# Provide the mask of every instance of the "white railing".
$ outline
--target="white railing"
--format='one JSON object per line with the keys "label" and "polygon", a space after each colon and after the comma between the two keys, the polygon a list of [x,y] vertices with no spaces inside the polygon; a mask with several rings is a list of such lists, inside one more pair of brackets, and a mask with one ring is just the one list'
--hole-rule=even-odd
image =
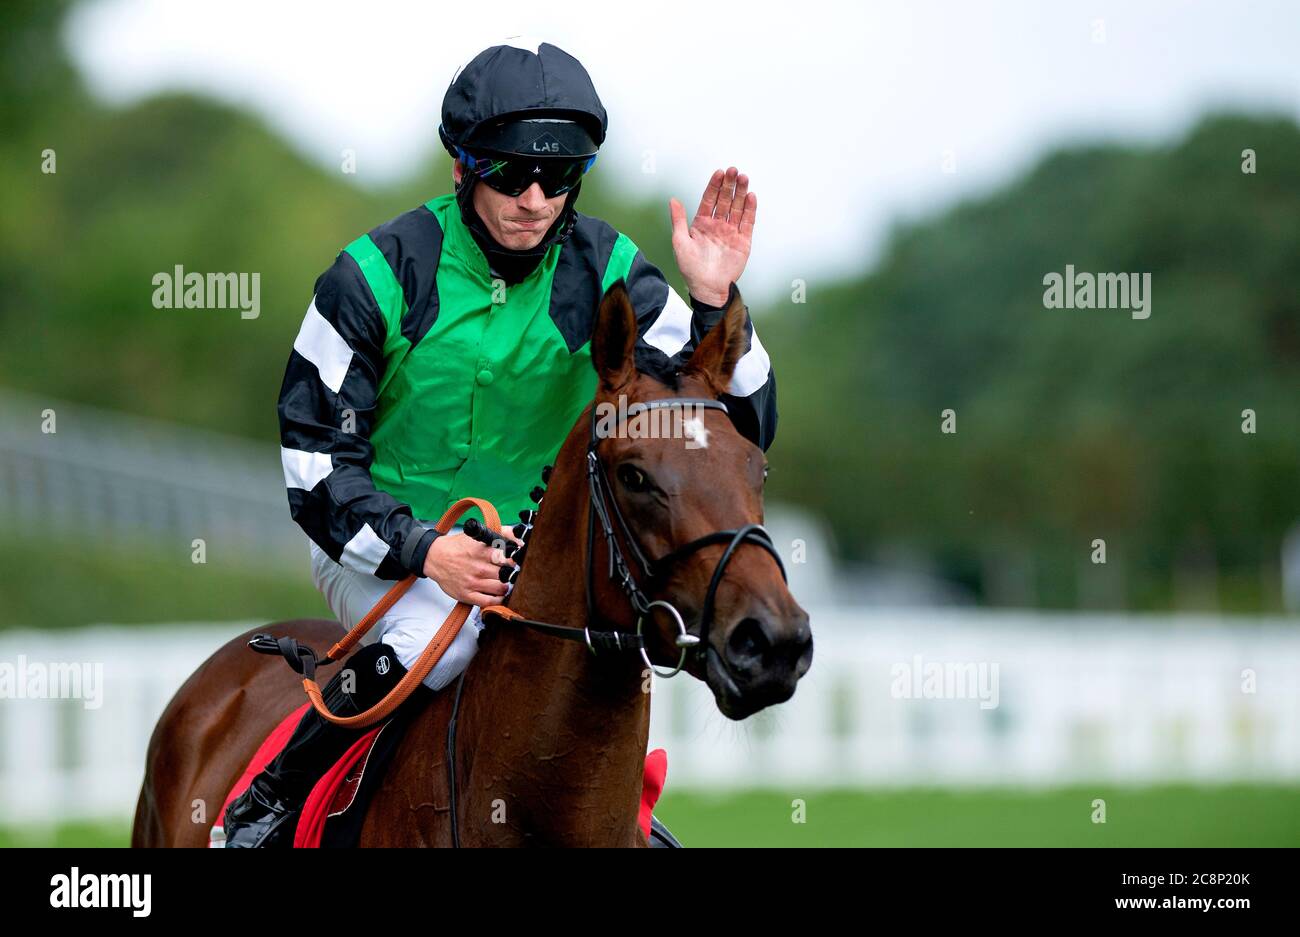
{"label": "white railing", "polygon": [[[276,439],[261,445],[239,438],[8,390],[0,391],[0,521],[17,530],[72,531],[101,543],[151,541],[161,548],[189,552],[194,538],[205,540],[209,563],[262,565],[269,561],[300,567],[303,536],[290,517]],[[43,412],[53,410],[55,433],[43,432]]]}
{"label": "white railing", "polygon": [[[725,723],[703,687],[682,682],[654,701],[651,733],[670,753],[670,775],[680,783],[729,786],[753,784],[819,785],[1005,784],[1047,786],[1086,781],[1132,782],[1289,780],[1300,778],[1300,621],[1226,620],[1193,616],[1051,615],[997,611],[910,609],[814,612],[815,660],[793,701],[743,724]],[[930,665],[996,669],[997,706],[985,709],[975,698],[900,698],[900,688],[913,686],[899,669],[918,670],[925,674]]]}
{"label": "white railing", "polygon": [[[739,724],[719,715],[706,688],[685,676],[655,683],[650,743],[669,752],[669,786],[689,787],[970,784],[1052,785],[1083,781],[1296,781],[1300,776],[1300,628],[1294,620],[1231,622],[1207,618],[1049,615],[935,610],[814,611],[815,663],[792,702]],[[0,823],[50,823],[66,818],[129,818],[139,789],[146,746],[155,721],[177,687],[217,646],[252,623],[107,627],[55,633],[26,631],[0,635],[0,668],[53,662],[103,664],[102,707],[88,709],[84,700],[0,699]],[[917,663],[997,666],[997,708],[981,708],[978,699],[901,699],[895,667]]]}

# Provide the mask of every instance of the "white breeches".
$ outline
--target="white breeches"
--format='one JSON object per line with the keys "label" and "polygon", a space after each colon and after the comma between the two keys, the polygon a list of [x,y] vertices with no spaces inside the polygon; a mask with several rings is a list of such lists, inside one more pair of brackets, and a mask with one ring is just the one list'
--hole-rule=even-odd
{"label": "white breeches", "polygon": [[[364,645],[379,640],[392,648],[398,659],[407,669],[411,669],[456,603],[431,579],[421,576],[361,640]],[[314,583],[339,621],[350,631],[396,583],[347,568],[336,562],[309,540]],[[478,635],[482,628],[479,607],[475,607],[454,641],[422,683],[436,691],[448,685],[464,670],[477,651]]]}

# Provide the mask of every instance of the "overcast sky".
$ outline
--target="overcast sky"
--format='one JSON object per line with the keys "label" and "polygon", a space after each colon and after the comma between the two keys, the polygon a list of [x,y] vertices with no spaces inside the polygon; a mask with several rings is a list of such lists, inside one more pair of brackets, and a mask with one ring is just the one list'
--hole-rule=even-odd
{"label": "overcast sky", "polygon": [[[1055,143],[1106,138],[1169,140],[1212,106],[1236,106],[1300,116],[1300,4],[1293,2],[875,2],[562,4],[505,0],[484,4],[295,2],[101,0],[77,11],[67,32],[72,51],[96,93],[119,104],[169,88],[198,90],[258,111],[312,158],[337,169],[343,148],[356,149],[360,182],[400,177],[434,146],[441,98],[457,65],[512,33],[539,36],[566,49],[585,63],[610,114],[609,138],[596,169],[642,191],[678,195],[692,211],[711,169],[732,163],[751,174],[760,203],[753,256],[742,285],[767,291],[873,260],[891,220],[925,213],[1006,180]],[[430,179],[430,195],[447,190],[450,182]],[[947,153],[957,171],[943,171]]]}

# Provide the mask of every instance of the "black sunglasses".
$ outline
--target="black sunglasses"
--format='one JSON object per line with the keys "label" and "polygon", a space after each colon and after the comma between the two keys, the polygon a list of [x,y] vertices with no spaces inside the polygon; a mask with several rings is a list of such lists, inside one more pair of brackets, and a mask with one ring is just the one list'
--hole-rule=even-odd
{"label": "black sunglasses", "polygon": [[546,198],[551,198],[568,192],[574,188],[596,160],[596,155],[575,158],[557,157],[536,157],[514,154],[481,153],[476,156],[459,147],[459,154],[466,168],[493,189],[509,196],[517,196],[528,190],[533,183],[539,183]]}

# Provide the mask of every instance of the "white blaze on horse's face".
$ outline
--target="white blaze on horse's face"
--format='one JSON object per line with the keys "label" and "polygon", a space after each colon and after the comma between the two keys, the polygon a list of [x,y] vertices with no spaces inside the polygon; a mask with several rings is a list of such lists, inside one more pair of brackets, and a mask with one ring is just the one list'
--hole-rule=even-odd
{"label": "white blaze on horse's face", "polygon": [[708,431],[705,427],[701,416],[683,420],[683,434],[686,440],[686,449],[708,449]]}

